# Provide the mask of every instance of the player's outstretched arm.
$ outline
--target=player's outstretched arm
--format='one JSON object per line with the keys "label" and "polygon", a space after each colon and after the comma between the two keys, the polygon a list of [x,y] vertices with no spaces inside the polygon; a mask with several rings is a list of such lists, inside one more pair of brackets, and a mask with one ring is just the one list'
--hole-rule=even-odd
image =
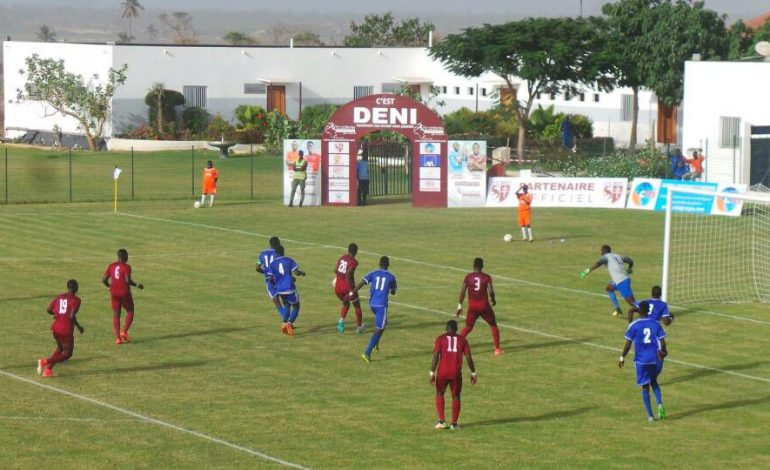
{"label": "player's outstretched arm", "polygon": [[630,350],[631,346],[631,342],[630,340],[626,340],[623,350],[620,357],[618,361],[618,368],[622,368],[624,364],[626,355],[627,355]]}
{"label": "player's outstretched arm", "polygon": [[464,280],[462,284],[460,293],[458,299],[458,303],[456,312],[456,316],[458,316],[459,317],[462,313],[463,308],[463,304],[467,289],[467,282]]}
{"label": "player's outstretched arm", "polygon": [[602,265],[599,262],[595,263],[591,266],[583,271],[580,272],[580,278],[584,278],[593,271],[597,269]]}
{"label": "player's outstretched arm", "polygon": [[658,357],[661,361],[668,355],[666,343],[665,339],[661,338],[659,339],[660,343],[660,349],[658,352]]}
{"label": "player's outstretched arm", "polygon": [[305,272],[299,269],[295,269],[294,272],[298,276],[305,276],[306,274]]}
{"label": "player's outstretched arm", "polygon": [[625,256],[622,259],[624,263],[628,264],[627,274],[632,274],[633,272],[634,262],[632,258]]}
{"label": "player's outstretched arm", "polygon": [[145,289],[144,288],[143,284],[135,282],[131,277],[128,277],[127,282],[129,286],[136,287],[140,289],[141,290]]}
{"label": "player's outstretched arm", "polygon": [[431,384],[435,384],[435,372],[439,362],[440,358],[440,352],[434,352],[430,371],[429,372],[430,382]]}
{"label": "player's outstretched arm", "polygon": [[471,348],[467,347],[464,353],[466,357],[469,368],[471,371],[471,380],[472,384],[477,384],[478,381],[475,366],[470,349]]}
{"label": "player's outstretched arm", "polygon": [[358,292],[366,283],[366,281],[365,280],[361,280],[349,293],[349,297],[353,297],[354,295],[358,293]]}

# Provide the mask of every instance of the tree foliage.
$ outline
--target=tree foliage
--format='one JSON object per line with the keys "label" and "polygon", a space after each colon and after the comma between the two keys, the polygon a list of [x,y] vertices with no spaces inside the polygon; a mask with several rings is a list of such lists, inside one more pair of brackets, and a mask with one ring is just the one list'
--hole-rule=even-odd
{"label": "tree foliage", "polygon": [[[145,103],[148,107],[148,121],[155,125],[157,133],[164,133],[165,123],[176,122],[176,107],[181,106],[185,104],[184,96],[178,91],[166,89],[162,83],[155,83],[148,92],[144,99]],[[163,111],[158,115],[158,109]]]}
{"label": "tree foliage", "polygon": [[133,38],[133,33],[132,28],[134,18],[135,20],[139,15],[140,11],[144,11],[144,7],[140,4],[138,0],[124,0],[121,4],[121,17],[128,20],[128,37]]}
{"label": "tree foliage", "polygon": [[42,24],[36,34],[36,39],[41,42],[57,42],[57,35],[55,31],[50,27],[46,24]]}
{"label": "tree foliage", "polygon": [[391,12],[382,15],[372,14],[365,16],[363,22],[359,23],[352,21],[350,25],[350,34],[344,38],[344,45],[356,47],[388,47],[398,46],[402,47],[421,46],[426,46],[428,42],[429,32],[435,29],[434,24],[427,22],[422,22],[417,18],[406,19],[397,24]]}
{"label": "tree foliage", "polygon": [[21,101],[27,100],[45,102],[58,113],[75,119],[86,136],[90,150],[97,150],[97,142],[103,135],[105,125],[111,115],[111,100],[117,88],[125,82],[127,66],[123,65],[119,70],[110,68],[105,82],[99,82],[96,76],[91,80],[87,81],[80,75],[67,71],[63,60],[41,58],[37,53],[25,59],[26,70],[19,70],[20,74],[25,76],[26,82],[23,89],[17,90],[17,98]]}
{"label": "tree foliage", "polygon": [[325,44],[317,33],[307,31],[303,31],[293,37],[293,42],[295,46],[324,46]]}
{"label": "tree foliage", "polygon": [[[488,25],[465,29],[462,33],[449,35],[429,51],[430,55],[439,60],[452,72],[468,78],[477,77],[486,72],[491,72],[504,80],[512,96],[516,97],[510,105],[519,127],[518,152],[520,160],[523,155],[528,120],[533,101],[538,93],[559,93],[563,91],[577,93],[581,84],[589,84],[604,88],[611,84],[604,68],[606,61],[600,60],[593,51],[601,51],[599,31],[604,27],[602,21],[596,18],[581,19],[561,18],[529,18],[524,20],[497,25]],[[527,93],[520,93],[522,87]]]}
{"label": "tree foliage", "polygon": [[177,44],[198,44],[198,37],[192,23],[193,17],[188,13],[180,11],[175,11],[171,13],[162,13],[157,17],[166,30],[166,34],[169,40]]}
{"label": "tree foliage", "polygon": [[225,43],[236,46],[239,45],[252,45],[257,44],[256,39],[244,33],[239,32],[235,31],[230,31],[223,36],[222,39]]}

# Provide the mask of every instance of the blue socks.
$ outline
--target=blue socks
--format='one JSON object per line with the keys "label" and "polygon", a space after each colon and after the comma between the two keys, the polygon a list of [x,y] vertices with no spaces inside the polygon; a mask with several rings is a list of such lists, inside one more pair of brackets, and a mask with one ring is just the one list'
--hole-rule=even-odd
{"label": "blue socks", "polygon": [[615,309],[620,309],[620,306],[616,295],[614,291],[611,291],[607,293],[607,294],[611,302]]}
{"label": "blue socks", "polygon": [[642,397],[643,401],[647,414],[648,417],[653,417],[652,409],[650,399],[649,387],[646,387],[642,389]]}
{"label": "blue socks", "polygon": [[382,333],[380,332],[375,332],[371,337],[368,345],[366,349],[366,356],[370,356],[373,350],[378,343]]}
{"label": "blue socks", "polygon": [[278,313],[282,320],[282,321],[286,322],[287,320],[287,315],[285,312],[285,307],[281,305],[282,306],[276,306],[276,309]]}
{"label": "blue socks", "polygon": [[293,304],[295,305],[291,305],[291,313],[290,317],[289,322],[292,323],[297,319],[299,312],[300,308],[300,304]]}
{"label": "blue socks", "polygon": [[662,405],[663,404],[662,399],[662,395],[661,390],[659,384],[658,385],[656,381],[652,383],[652,388],[656,401],[658,405]]}

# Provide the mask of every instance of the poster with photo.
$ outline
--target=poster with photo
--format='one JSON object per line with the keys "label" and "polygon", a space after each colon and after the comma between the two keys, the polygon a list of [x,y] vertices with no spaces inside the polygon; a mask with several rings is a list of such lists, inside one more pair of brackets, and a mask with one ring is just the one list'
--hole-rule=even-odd
{"label": "poster with photo", "polygon": [[486,149],[486,141],[465,141],[449,140],[448,145],[448,160],[449,164],[448,179],[448,207],[484,207],[486,203],[486,183],[487,177],[486,168],[487,164]]}
{"label": "poster with photo", "polygon": [[[283,143],[283,173],[284,205],[289,205],[294,175],[294,163],[299,159],[300,151],[307,162],[307,176],[305,182],[305,197],[302,206],[316,206],[321,205],[321,141],[316,139],[307,140],[293,139],[286,139]],[[299,205],[301,196],[301,186],[297,185],[294,197],[294,206]]]}

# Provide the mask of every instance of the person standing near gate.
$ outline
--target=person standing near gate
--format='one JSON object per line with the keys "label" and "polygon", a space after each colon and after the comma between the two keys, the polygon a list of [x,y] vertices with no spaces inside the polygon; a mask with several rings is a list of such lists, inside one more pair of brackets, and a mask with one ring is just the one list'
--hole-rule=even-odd
{"label": "person standing near gate", "polygon": [[304,159],[304,154],[303,150],[298,150],[298,159],[293,164],[293,177],[291,187],[291,192],[290,196],[289,207],[293,207],[293,204],[297,187],[298,185],[300,188],[300,199],[299,206],[302,207],[304,202],[305,194],[305,187],[307,176],[308,161]]}
{"label": "person standing near gate", "polygon": [[357,177],[358,181],[357,200],[357,205],[362,206],[366,206],[366,201],[369,191],[369,168],[367,152],[363,152],[361,160],[357,162]]}

